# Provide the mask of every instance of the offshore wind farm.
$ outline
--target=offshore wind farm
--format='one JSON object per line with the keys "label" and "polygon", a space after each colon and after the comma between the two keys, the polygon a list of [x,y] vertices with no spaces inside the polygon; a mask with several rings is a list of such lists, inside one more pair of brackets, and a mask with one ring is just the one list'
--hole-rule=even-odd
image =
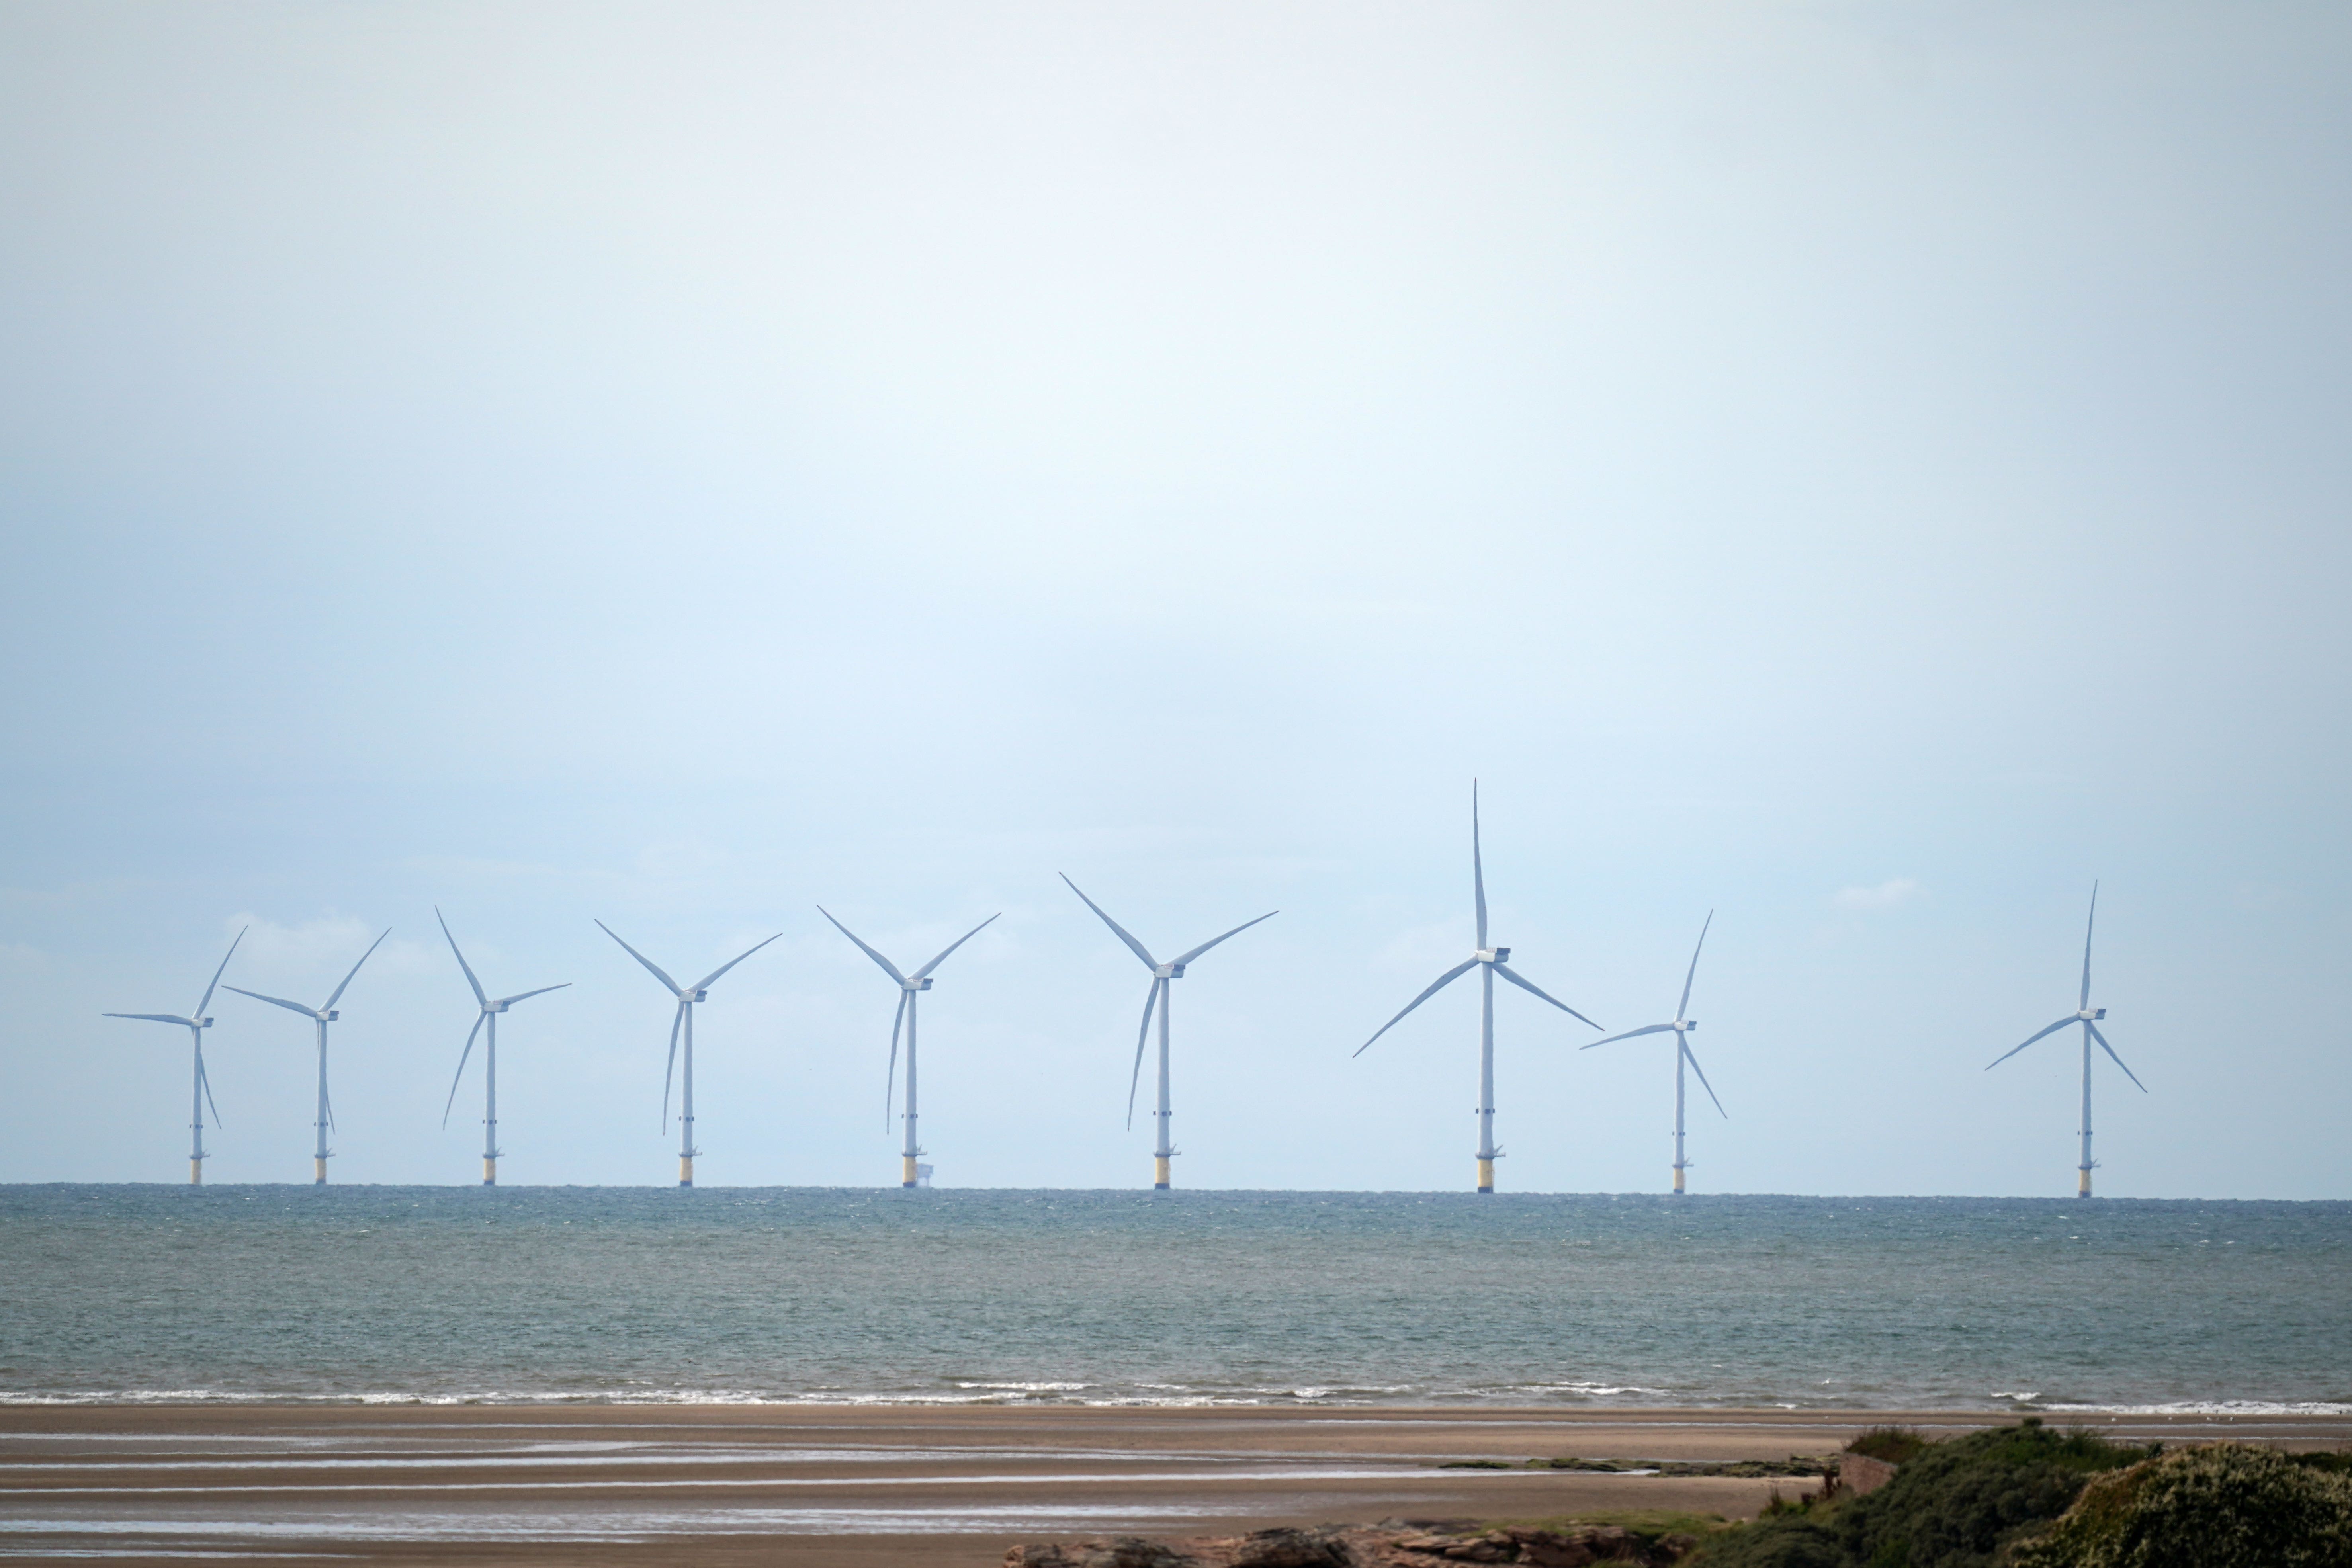
{"label": "offshore wind farm", "polygon": [[[2352,615],[2351,9],[2307,1],[1874,6],[1195,4],[340,5],[10,0],[0,27],[0,1557],[588,1568],[1332,1568],[1449,1563],[2087,1568],[2206,1481],[2351,1513],[2352,1396]],[[2204,1526],[2179,1561],[2294,1558]]]}
{"label": "offshore wind farm", "polygon": [[[1349,1055],[1358,1058],[1429,1000],[1475,969],[1481,976],[1476,1078],[1475,1193],[1496,1193],[1496,1163],[1504,1152],[1496,1140],[1495,977],[1502,979],[1593,1029],[1601,1026],[1510,967],[1511,948],[1491,943],[1477,785],[1471,791],[1473,953],[1439,974]],[[1162,961],[1065,874],[1059,879],[1148,970],[1150,978],[1130,1068],[1123,1126],[1132,1131],[1143,1063],[1158,1022],[1152,1190],[1171,1191],[1174,1159],[1171,1017],[1173,983],[1213,949],[1275,917],[1271,910]],[[909,973],[819,905],[822,918],[883,972],[898,990],[886,1064],[886,1123],[898,1100],[897,1071],[902,1034],[907,1050],[898,1184],[908,1191],[931,1184],[919,1132],[919,1005],[941,964],[1002,919],[1002,910],[979,921]],[[694,1012],[718,980],[785,935],[774,932],[686,986],[599,920],[597,927],[671,993],[677,1004],[664,1066],[662,1126],[668,1128],[672,1082],[680,1085],[678,1187],[695,1186]],[[497,1020],[517,1003],[570,987],[569,981],[496,998],[488,995],[437,907],[434,916],[478,1006],[441,1113],[445,1129],[478,1037],[485,1033],[482,1185],[498,1184]],[[1695,944],[1673,1018],[1580,1044],[1580,1051],[1655,1035],[1672,1035],[1675,1059],[1671,1194],[1686,1195],[1686,1070],[1696,1077],[1720,1115],[1728,1116],[1691,1048],[1690,1001],[1715,911],[1709,911]],[[1994,1059],[1993,1067],[2072,1024],[2084,1030],[2077,1198],[2092,1198],[2091,1047],[2095,1041],[2146,1092],[2097,1028],[2107,1009],[2090,1007],[2091,945],[2098,893],[2095,885],[2084,952],[2079,1008]],[[316,1184],[325,1184],[332,1113],[328,1089],[327,1027],[341,1016],[335,1005],[390,933],[389,928],[370,945],[320,1007],[230,986],[226,989],[310,1016],[318,1028]],[[193,1016],[109,1013],[104,1016],[173,1024],[190,1028],[194,1050],[190,1185],[202,1184],[203,1110],[211,1100],[202,1053],[206,1008],[245,933],[240,929]]]}

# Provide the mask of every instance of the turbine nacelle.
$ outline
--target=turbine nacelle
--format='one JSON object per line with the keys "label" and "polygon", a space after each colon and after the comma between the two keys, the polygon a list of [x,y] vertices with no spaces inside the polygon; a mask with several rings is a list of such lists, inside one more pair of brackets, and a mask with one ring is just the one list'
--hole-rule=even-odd
{"label": "turbine nacelle", "polygon": [[1181,963],[1171,963],[1153,966],[1152,973],[1157,978],[1169,979],[1182,977],[1185,972],[1185,966]]}
{"label": "turbine nacelle", "polygon": [[2102,1007],[2094,1009],[2085,1007],[2077,1011],[2076,1017],[2085,1022],[2092,1022],[2102,1020],[2105,1017],[2107,1010]]}
{"label": "turbine nacelle", "polygon": [[328,1022],[337,1021],[340,1016],[339,1010],[331,1009],[319,1016],[324,1020]]}
{"label": "turbine nacelle", "polygon": [[1507,947],[1498,946],[1491,949],[1481,949],[1473,953],[1474,962],[1491,964],[1507,963],[1513,950]]}
{"label": "turbine nacelle", "polygon": [[1698,1026],[1698,1021],[1695,1019],[1684,1019],[1672,1026],[1677,1033],[1684,1033],[1695,1030]]}
{"label": "turbine nacelle", "polygon": [[697,1003],[707,1001],[708,997],[708,988],[698,988],[688,993],[681,993],[681,998]]}
{"label": "turbine nacelle", "polygon": [[908,992],[927,992],[933,987],[933,978],[929,976],[923,976],[909,980],[900,981],[902,990]]}

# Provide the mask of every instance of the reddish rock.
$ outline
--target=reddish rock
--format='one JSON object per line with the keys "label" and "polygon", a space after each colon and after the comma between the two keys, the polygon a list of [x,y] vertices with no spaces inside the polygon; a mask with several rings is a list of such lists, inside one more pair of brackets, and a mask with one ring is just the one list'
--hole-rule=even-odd
{"label": "reddish rock", "polygon": [[1897,1466],[1857,1453],[1840,1456],[1835,1477],[1836,1489],[1855,1496],[1865,1495],[1885,1485],[1896,1473]]}

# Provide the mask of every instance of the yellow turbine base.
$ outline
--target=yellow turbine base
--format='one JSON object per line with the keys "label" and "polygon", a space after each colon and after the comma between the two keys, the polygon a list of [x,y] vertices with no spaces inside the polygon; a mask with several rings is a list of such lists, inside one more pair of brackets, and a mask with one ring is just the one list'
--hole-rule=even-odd
{"label": "yellow turbine base", "polygon": [[1673,1174],[1673,1192],[1679,1195],[1685,1192],[1685,1171],[1680,1168],[1675,1168]]}
{"label": "yellow turbine base", "polygon": [[1483,1158],[1477,1161],[1477,1190],[1482,1193],[1492,1193],[1495,1189],[1495,1178],[1494,1161]]}
{"label": "yellow turbine base", "polygon": [[483,1185],[495,1185],[497,1177],[495,1158],[486,1157],[483,1162]]}
{"label": "yellow turbine base", "polygon": [[911,1188],[918,1185],[917,1159],[912,1156],[906,1156],[902,1162],[902,1187]]}
{"label": "yellow turbine base", "polygon": [[327,1171],[326,1161],[322,1158],[314,1158],[314,1184],[325,1184],[327,1181]]}
{"label": "yellow turbine base", "polygon": [[191,1185],[202,1185],[202,1163],[200,1160],[192,1159],[190,1163],[191,1167],[190,1181]]}
{"label": "yellow turbine base", "polygon": [[1171,1183],[1171,1173],[1170,1158],[1162,1156],[1155,1156],[1155,1189],[1170,1189]]}
{"label": "yellow turbine base", "polygon": [[683,1187],[692,1187],[694,1180],[692,1157],[683,1155],[680,1160],[680,1171],[679,1184]]}
{"label": "yellow turbine base", "polygon": [[2092,1193],[2092,1182],[2091,1173],[2088,1170],[2078,1171],[2078,1197],[2089,1197]]}

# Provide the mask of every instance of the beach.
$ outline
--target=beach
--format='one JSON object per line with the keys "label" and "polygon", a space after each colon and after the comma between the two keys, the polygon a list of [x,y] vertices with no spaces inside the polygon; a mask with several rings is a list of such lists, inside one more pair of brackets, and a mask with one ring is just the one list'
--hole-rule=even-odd
{"label": "beach", "polygon": [[[1013,1543],[1108,1533],[1206,1535],[1281,1525],[1404,1519],[1529,1519],[1643,1510],[1743,1517],[1819,1482],[1790,1479],[1602,1473],[1527,1468],[1530,1458],[1717,1462],[1829,1455],[1867,1426],[1895,1422],[1944,1436],[2002,1420],[1984,1412],[1377,1407],[1168,1407],[1058,1405],[569,1405],[152,1403],[0,1406],[0,1553],[20,1560],[100,1554],[117,1562],[359,1560],[373,1563],[566,1563],[995,1565]],[[2095,1418],[2103,1431],[2175,1443],[2221,1436],[2299,1447],[2352,1447],[2352,1415],[2168,1414]],[[1475,1459],[1512,1468],[1444,1468]]]}

